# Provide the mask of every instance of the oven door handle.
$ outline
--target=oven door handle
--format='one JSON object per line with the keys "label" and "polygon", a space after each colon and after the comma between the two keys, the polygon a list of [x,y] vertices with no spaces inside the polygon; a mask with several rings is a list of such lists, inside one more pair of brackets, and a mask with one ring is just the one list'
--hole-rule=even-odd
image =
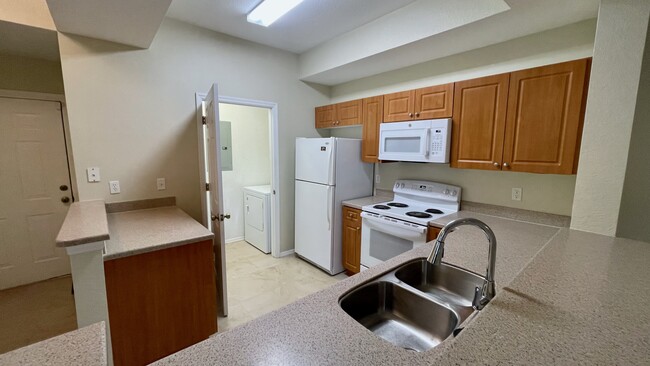
{"label": "oven door handle", "polygon": [[393,233],[397,230],[401,230],[410,233],[424,234],[427,230],[427,226],[408,226],[401,223],[394,222],[378,218],[372,215],[365,212],[361,212],[361,217],[369,222],[369,224],[374,224],[373,227],[376,230],[388,233]]}

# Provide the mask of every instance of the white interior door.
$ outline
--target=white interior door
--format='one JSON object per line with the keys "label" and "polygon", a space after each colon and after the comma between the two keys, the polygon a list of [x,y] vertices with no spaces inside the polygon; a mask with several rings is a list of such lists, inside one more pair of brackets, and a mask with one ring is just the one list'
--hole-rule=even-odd
{"label": "white interior door", "polygon": [[210,187],[209,192],[209,197],[212,224],[211,228],[214,235],[214,244],[217,291],[219,303],[219,314],[227,317],[228,311],[226,275],[225,240],[225,235],[223,227],[223,221],[225,217],[222,205],[223,201],[223,191],[221,175],[221,169],[219,129],[219,117],[218,88],[217,84],[213,84],[204,101],[205,107],[208,147],[208,155],[207,153],[209,183]]}
{"label": "white interior door", "polygon": [[59,276],[70,273],[69,259],[64,250],[55,246],[55,239],[67,212],[69,203],[61,202],[64,197],[72,201],[71,190],[60,102],[8,98],[0,97],[0,289],[8,288]]}

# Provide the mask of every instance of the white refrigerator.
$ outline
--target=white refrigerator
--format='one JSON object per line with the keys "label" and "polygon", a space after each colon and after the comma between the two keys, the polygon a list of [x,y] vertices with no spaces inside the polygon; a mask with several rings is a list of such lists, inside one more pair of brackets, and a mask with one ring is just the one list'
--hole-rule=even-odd
{"label": "white refrigerator", "polygon": [[372,195],[373,185],[373,164],[361,162],[361,140],[342,138],[296,138],[295,202],[295,252],[302,258],[333,275],[343,271],[341,238],[342,234],[342,201]]}

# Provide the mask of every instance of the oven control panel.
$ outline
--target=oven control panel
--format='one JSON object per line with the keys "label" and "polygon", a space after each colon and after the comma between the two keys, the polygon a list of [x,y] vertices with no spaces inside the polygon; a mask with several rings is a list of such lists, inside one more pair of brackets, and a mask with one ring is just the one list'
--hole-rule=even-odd
{"label": "oven control panel", "polygon": [[405,180],[397,180],[393,188],[393,192],[396,194],[404,194],[429,198],[433,198],[452,201],[460,201],[461,189],[460,187],[427,181]]}

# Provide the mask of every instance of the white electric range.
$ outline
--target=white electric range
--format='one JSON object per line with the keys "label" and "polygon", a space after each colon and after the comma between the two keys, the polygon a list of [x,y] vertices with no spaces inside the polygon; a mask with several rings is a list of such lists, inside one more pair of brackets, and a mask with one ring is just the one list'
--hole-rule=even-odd
{"label": "white electric range", "polygon": [[461,196],[461,187],[432,182],[412,180],[397,180],[393,188],[394,196],[393,200],[362,207],[361,269],[366,269],[426,243],[427,230],[429,221],[457,212],[459,208]]}

